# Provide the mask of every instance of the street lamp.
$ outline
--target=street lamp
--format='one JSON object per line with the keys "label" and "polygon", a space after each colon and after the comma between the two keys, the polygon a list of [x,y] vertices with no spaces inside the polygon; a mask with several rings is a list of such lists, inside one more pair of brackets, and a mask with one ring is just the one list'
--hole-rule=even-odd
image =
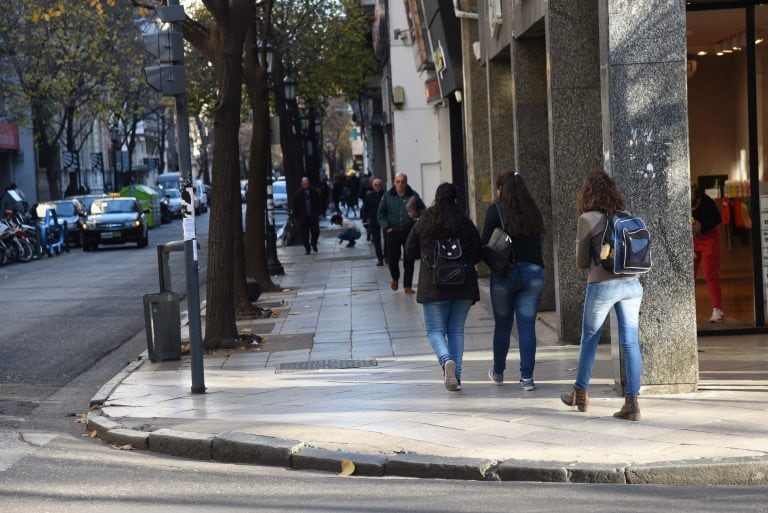
{"label": "street lamp", "polygon": [[120,131],[118,126],[114,126],[110,128],[110,134],[112,150],[113,181],[111,193],[119,190],[118,178],[119,178],[117,165],[118,161],[118,156],[121,150],[118,146],[120,142]]}
{"label": "street lamp", "polygon": [[[265,227],[267,258],[267,270],[270,275],[284,275],[285,271],[277,255],[276,231],[274,217],[273,179],[272,172],[271,143],[271,121],[268,114],[266,121],[267,125],[266,134],[266,138],[267,142],[266,147],[266,183],[267,187],[266,206]],[[269,42],[266,43],[266,48],[262,47],[263,43],[261,40],[258,45],[260,49],[264,48],[266,53],[267,79],[268,82],[272,70],[273,52],[273,48]],[[269,87],[267,86],[264,90],[266,98],[268,104]]]}
{"label": "street lamp", "polygon": [[290,75],[286,75],[283,81],[285,99],[289,102],[293,102],[296,100],[297,88],[297,83]]}

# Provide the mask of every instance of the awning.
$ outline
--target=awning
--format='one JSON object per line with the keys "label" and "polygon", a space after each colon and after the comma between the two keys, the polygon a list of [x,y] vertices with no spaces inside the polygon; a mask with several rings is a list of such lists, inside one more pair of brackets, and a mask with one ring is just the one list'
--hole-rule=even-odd
{"label": "awning", "polygon": [[19,135],[17,127],[11,124],[0,123],[0,149],[8,149],[19,150]]}

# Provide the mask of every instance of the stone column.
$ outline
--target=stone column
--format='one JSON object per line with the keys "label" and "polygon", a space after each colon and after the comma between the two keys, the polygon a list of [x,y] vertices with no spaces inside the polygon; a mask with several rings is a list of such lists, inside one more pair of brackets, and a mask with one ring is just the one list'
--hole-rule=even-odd
{"label": "stone column", "polygon": [[[644,392],[687,392],[697,389],[698,372],[692,243],[690,223],[689,161],[686,68],[686,17],[685,0],[600,0],[599,7],[605,169],[614,177],[625,196],[628,209],[644,218],[651,232],[653,247],[653,269],[641,279],[645,289],[640,318],[640,342],[644,364],[642,383]],[[611,340],[617,369],[621,368],[617,333],[612,329]],[[623,377],[617,374],[617,384],[623,384]]]}
{"label": "stone column", "polygon": [[514,95],[513,99],[516,158],[515,169],[521,173],[532,196],[541,210],[546,228],[543,244],[543,255],[545,267],[545,285],[540,306],[540,310],[555,310],[554,270],[551,189],[549,167],[549,146],[546,65],[546,45],[543,36],[527,39],[513,39],[511,46],[511,59]]}
{"label": "stone column", "polygon": [[491,147],[493,179],[505,170],[510,170],[514,168],[515,162],[513,91],[512,73],[507,59],[500,57],[496,60],[488,61],[487,69],[488,85],[488,118]]}
{"label": "stone column", "polygon": [[481,231],[486,210],[491,200],[492,188],[489,129],[489,124],[485,121],[487,117],[487,89],[485,69],[475,57],[472,48],[472,43],[478,40],[478,27],[477,20],[461,19],[464,98],[464,112],[466,132],[466,153],[468,182],[469,214]]}
{"label": "stone column", "polygon": [[585,272],[577,269],[575,263],[575,236],[577,223],[576,198],[588,170],[602,167],[602,152],[598,7],[593,0],[549,0],[549,8],[545,19],[547,60],[549,65],[548,86],[549,112],[549,152],[551,184],[551,207],[554,254],[554,284],[559,338],[563,343],[578,344],[580,339],[582,312],[586,276]]}

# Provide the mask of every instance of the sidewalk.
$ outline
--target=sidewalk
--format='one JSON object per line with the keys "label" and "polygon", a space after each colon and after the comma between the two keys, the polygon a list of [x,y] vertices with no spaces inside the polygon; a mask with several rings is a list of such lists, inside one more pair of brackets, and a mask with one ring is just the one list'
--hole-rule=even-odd
{"label": "sidewalk", "polygon": [[280,281],[285,291],[261,296],[259,304],[280,311],[276,318],[237,322],[240,328],[266,337],[259,351],[226,352],[204,357],[206,394],[192,396],[189,359],[155,364],[143,359],[134,363],[103,388],[93,402],[102,405],[101,411],[90,412],[88,424],[104,441],[178,456],[340,472],[342,459],[355,462],[355,475],[389,475],[467,479],[690,484],[768,484],[768,340],[762,335],[700,339],[700,391],[692,394],[641,396],[642,422],[627,422],[611,417],[624,401],[613,392],[609,346],[600,346],[586,414],[573,411],[560,402],[559,393],[573,385],[579,347],[557,345],[553,313],[542,313],[537,326],[538,343],[535,392],[523,392],[518,384],[516,341],[510,351],[505,386],[494,386],[488,381],[493,325],[486,280],[481,280],[482,300],[472,308],[467,322],[462,391],[451,393],[443,388],[441,371],[424,334],[422,312],[414,297],[390,290],[387,267],[376,267],[371,246],[362,240],[354,249],[336,244],[335,231],[322,231],[319,252],[305,257],[303,247],[280,248],[279,257],[287,273]]}

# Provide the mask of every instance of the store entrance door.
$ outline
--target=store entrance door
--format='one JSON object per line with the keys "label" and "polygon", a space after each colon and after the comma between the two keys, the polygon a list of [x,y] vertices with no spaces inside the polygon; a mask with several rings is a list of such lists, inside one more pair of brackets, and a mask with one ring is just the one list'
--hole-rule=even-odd
{"label": "store entrance door", "polygon": [[768,102],[764,102],[763,76],[768,77],[768,42],[756,27],[768,27],[768,7],[739,2],[732,8],[714,10],[712,6],[689,4],[687,17],[688,51],[688,88],[692,202],[692,225],[697,268],[696,283],[697,326],[700,334],[761,330],[765,329],[766,307],[765,295],[768,290],[768,194],[763,153],[768,146],[765,128],[768,124]]}

